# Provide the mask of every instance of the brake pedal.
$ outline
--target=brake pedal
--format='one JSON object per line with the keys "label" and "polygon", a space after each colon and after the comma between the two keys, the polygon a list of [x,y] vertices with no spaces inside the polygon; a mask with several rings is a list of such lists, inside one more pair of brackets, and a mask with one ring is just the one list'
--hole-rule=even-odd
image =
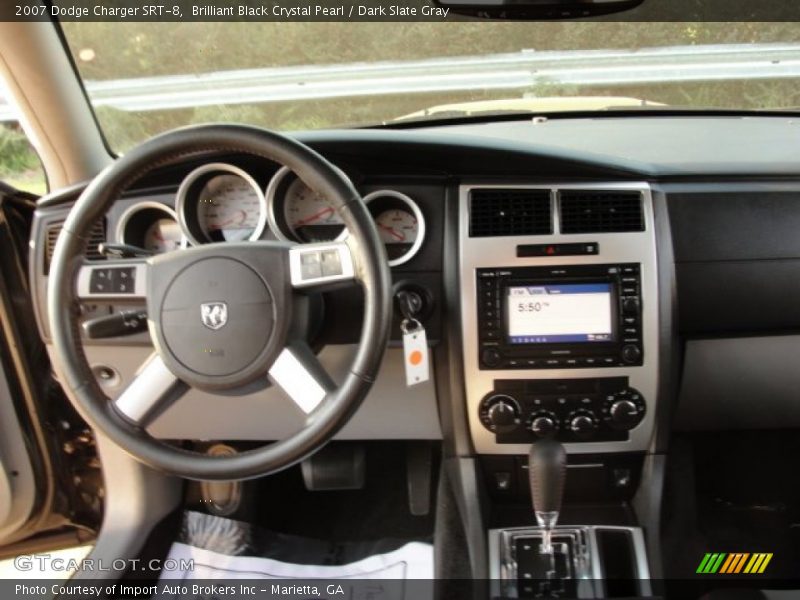
{"label": "brake pedal", "polygon": [[365,479],[365,450],[363,445],[350,443],[332,443],[301,463],[301,470],[306,489],[312,491],[350,490],[363,488]]}

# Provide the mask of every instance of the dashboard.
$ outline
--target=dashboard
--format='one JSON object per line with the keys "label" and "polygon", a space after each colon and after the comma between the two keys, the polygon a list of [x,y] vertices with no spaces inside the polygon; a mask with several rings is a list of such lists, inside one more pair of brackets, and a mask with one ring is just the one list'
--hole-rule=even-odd
{"label": "dashboard", "polygon": [[[318,194],[287,168],[281,168],[263,185],[245,169],[225,162],[212,162],[193,169],[180,181],[175,196],[164,201],[144,200],[132,203],[118,219],[114,237],[117,243],[141,248],[153,254],[176,250],[190,245],[272,239],[301,243],[341,240],[348,236],[341,217],[326,198]],[[418,253],[425,240],[425,218],[417,202],[406,193],[392,189],[375,189],[366,194],[364,198],[386,250],[390,266],[405,264]]]}
{"label": "dashboard", "polygon": [[[800,408],[794,399],[800,376],[791,358],[800,352],[800,286],[800,145],[791,118],[676,117],[664,116],[497,122],[401,130],[348,130],[305,133],[297,137],[328,158],[352,180],[366,202],[385,247],[395,288],[416,294],[432,352],[432,380],[409,391],[404,380],[399,311],[395,312],[391,344],[374,389],[339,439],[437,439],[449,433],[456,453],[482,455],[505,471],[539,437],[558,437],[573,455],[639,454],[658,450],[665,430],[800,426]],[[87,263],[102,265],[99,242],[126,244],[154,254],[195,245],[262,239],[298,243],[343,239],[348,234],[335,210],[291,171],[265,160],[221,154],[164,166],[125,191],[95,230],[86,248]],[[169,439],[271,440],[296,429],[302,417],[277,391],[270,389],[231,400],[195,391],[156,420],[150,433]],[[356,339],[361,299],[358,290],[333,290],[321,296],[314,347],[332,374],[342,367]],[[40,200],[31,241],[30,272],[39,326],[45,341],[50,340],[44,310],[49,256],[60,227],[82,186]],[[85,339],[87,358],[110,398],[120,392],[152,350],[146,332]],[[144,308],[122,296],[82,306],[84,321]],[[232,400],[240,410],[226,410]]]}

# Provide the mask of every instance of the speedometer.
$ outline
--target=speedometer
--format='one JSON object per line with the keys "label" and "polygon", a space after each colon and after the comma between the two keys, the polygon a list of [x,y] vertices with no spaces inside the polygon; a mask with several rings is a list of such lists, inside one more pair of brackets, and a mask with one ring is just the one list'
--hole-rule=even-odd
{"label": "speedometer", "polygon": [[266,225],[266,200],[258,184],[247,172],[235,166],[223,163],[214,163],[199,168],[189,174],[181,185],[178,194],[178,209],[180,221],[188,238],[196,245],[211,242],[256,240],[261,236]]}
{"label": "speedometer", "polygon": [[315,192],[299,179],[296,179],[287,189],[284,207],[284,217],[289,227],[299,240],[308,242],[335,240],[343,231],[344,227],[343,221],[331,202],[321,195]]}
{"label": "speedometer", "polygon": [[277,238],[288,241],[309,242],[329,241],[342,238],[346,233],[344,223],[333,205],[328,199],[314,191],[286,167],[278,172],[270,183],[267,192],[268,212],[270,225]]}

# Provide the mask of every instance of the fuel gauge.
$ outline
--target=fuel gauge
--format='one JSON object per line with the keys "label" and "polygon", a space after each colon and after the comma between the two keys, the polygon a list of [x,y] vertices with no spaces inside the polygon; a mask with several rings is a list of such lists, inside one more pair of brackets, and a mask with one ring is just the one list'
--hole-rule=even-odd
{"label": "fuel gauge", "polygon": [[418,205],[407,195],[391,190],[380,190],[367,195],[364,200],[374,218],[379,235],[385,246],[390,266],[400,265],[406,262],[416,255],[424,240],[425,226],[424,219]]}

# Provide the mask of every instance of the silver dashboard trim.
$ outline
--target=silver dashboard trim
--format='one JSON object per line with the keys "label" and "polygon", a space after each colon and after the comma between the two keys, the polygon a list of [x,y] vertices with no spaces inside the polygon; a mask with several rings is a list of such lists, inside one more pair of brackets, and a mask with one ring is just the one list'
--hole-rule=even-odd
{"label": "silver dashboard trim", "polygon": [[[642,422],[631,431],[627,441],[570,443],[565,445],[569,453],[592,453],[645,451],[649,445],[654,431],[659,374],[659,306],[657,256],[652,196],[649,184],[641,182],[598,182],[594,183],[501,184],[481,183],[460,185],[459,191],[459,268],[461,300],[461,320],[466,401],[472,442],[477,454],[526,454],[530,444],[496,444],[492,433],[481,425],[478,414],[480,400],[493,388],[493,379],[570,379],[625,376],[629,377],[630,385],[641,392],[647,404],[647,412]],[[642,324],[644,359],[642,366],[589,369],[483,370],[479,369],[475,270],[479,268],[619,263],[636,262],[641,264]],[[551,192],[555,226],[553,234],[532,236],[469,237],[469,190],[481,188],[502,189],[545,189]],[[615,190],[640,191],[642,196],[646,230],[640,232],[583,234],[561,234],[558,219],[557,191],[564,189]],[[566,257],[516,257],[516,245],[530,243],[581,243],[599,242],[598,255]]]}

